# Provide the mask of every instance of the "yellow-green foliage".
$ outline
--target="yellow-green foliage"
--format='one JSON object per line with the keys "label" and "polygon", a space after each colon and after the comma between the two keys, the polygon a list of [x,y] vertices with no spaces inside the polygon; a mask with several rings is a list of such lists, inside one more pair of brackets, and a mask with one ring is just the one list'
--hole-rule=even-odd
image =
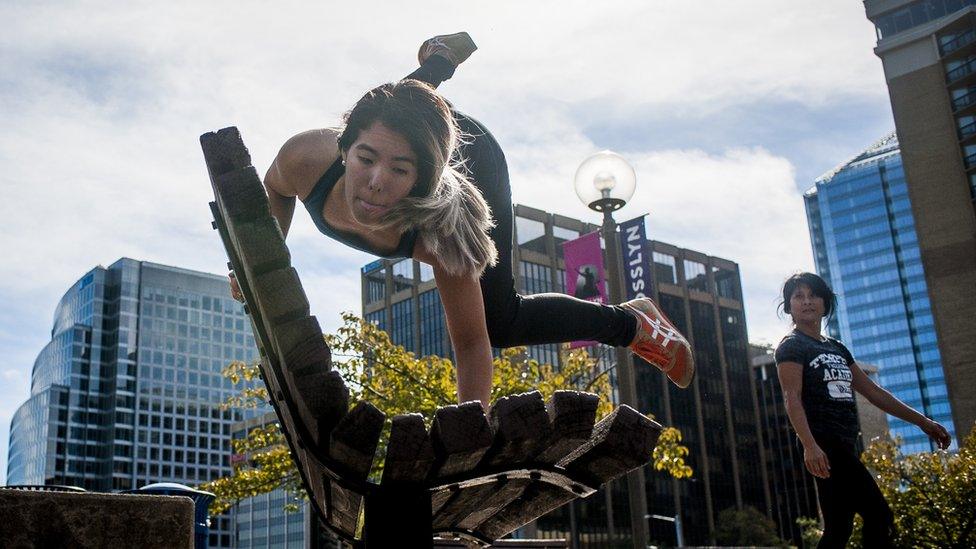
{"label": "yellow-green foliage", "polygon": [[972,429],[957,452],[941,451],[902,455],[896,441],[875,439],[862,456],[862,460],[875,475],[876,480],[891,508],[895,518],[896,534],[895,547],[963,548],[976,547],[976,429]]}
{"label": "yellow-green foliage", "polygon": [[[437,408],[456,403],[455,367],[450,360],[434,356],[418,357],[391,342],[387,334],[372,324],[348,313],[343,315],[344,324],[335,334],[323,336],[333,353],[334,367],[340,372],[350,391],[351,402],[369,401],[389,418],[402,413],[422,413],[429,424]],[[210,507],[213,514],[222,513],[240,499],[283,488],[294,497],[291,507],[296,508],[295,501],[304,496],[300,480],[277,424],[251,430],[246,438],[233,441],[234,453],[247,455],[247,465],[236,469],[233,475],[204,484],[200,488],[215,493],[218,497]],[[505,396],[538,389],[546,399],[557,390],[566,389],[584,390],[600,395],[598,418],[612,411],[610,399],[612,389],[606,372],[596,372],[594,360],[581,350],[566,353],[560,372],[527,356],[524,348],[505,349],[494,361],[492,401]],[[252,408],[259,402],[267,399],[267,392],[260,380],[258,365],[235,362],[225,368],[223,374],[242,389],[225,403],[225,407]],[[666,471],[677,478],[691,477],[693,470],[683,461],[689,450],[681,444],[681,433],[668,427],[662,434],[652,456],[656,470]],[[375,481],[381,473],[388,432],[388,421],[371,474]]]}

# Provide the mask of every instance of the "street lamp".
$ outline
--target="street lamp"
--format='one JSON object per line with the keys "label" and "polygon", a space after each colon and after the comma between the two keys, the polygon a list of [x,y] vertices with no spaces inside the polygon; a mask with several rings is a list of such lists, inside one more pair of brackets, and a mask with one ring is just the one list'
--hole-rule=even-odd
{"label": "street lamp", "polygon": [[[601,232],[606,248],[606,269],[611,303],[620,303],[623,299],[623,272],[617,236],[617,225],[612,216],[613,212],[623,207],[634,194],[636,183],[636,172],[623,157],[609,150],[605,150],[588,157],[578,168],[574,180],[575,191],[583,204],[595,211],[604,213]],[[628,493],[634,548],[646,549],[648,541],[646,517],[647,508],[643,468],[638,468],[627,475]],[[632,355],[625,348],[616,348],[616,364],[619,398],[621,403],[638,410]]]}
{"label": "street lamp", "polygon": [[636,183],[636,175],[633,169],[622,156],[609,150],[605,150],[588,157],[578,168],[574,181],[575,191],[582,202],[588,207],[596,211],[604,213],[605,217],[624,206],[634,194]]}

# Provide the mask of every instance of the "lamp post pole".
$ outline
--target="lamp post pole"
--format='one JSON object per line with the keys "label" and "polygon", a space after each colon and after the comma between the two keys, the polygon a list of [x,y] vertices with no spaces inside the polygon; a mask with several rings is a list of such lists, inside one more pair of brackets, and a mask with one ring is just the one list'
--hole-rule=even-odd
{"label": "lamp post pole", "polygon": [[668,522],[672,522],[675,526],[676,544],[677,547],[684,547],[685,545],[683,535],[683,530],[680,515],[676,514],[674,517],[654,514],[645,515],[645,518],[651,518]]}
{"label": "lamp post pole", "polygon": [[[635,549],[646,549],[648,542],[647,522],[645,516],[647,512],[646,490],[643,466],[632,471],[626,476],[632,529],[633,545]],[[609,296],[612,303],[619,303],[623,301],[622,269],[616,223],[612,216],[612,211],[608,209],[603,211],[604,219],[601,231],[606,247],[607,261],[606,259]],[[638,410],[637,397],[633,357],[629,350],[618,346],[615,350],[618,394],[620,402]]]}
{"label": "lamp post pole", "polygon": [[[612,303],[619,303],[624,300],[623,274],[616,223],[611,213],[623,207],[633,194],[636,182],[636,175],[632,167],[619,155],[610,151],[602,151],[591,156],[582,163],[576,173],[574,184],[576,192],[582,202],[592,210],[603,213],[603,223],[601,232],[606,248],[606,270],[608,282],[609,297]],[[646,549],[648,543],[646,487],[642,468],[638,468],[627,475],[628,496],[634,549]],[[617,388],[620,403],[638,410],[633,358],[629,350],[619,347],[615,350],[616,356]]]}

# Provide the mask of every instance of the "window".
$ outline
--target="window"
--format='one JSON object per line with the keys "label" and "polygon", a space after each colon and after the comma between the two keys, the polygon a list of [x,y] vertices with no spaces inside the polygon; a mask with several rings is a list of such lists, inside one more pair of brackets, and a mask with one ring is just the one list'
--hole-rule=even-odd
{"label": "window", "polygon": [[386,272],[384,268],[379,268],[366,273],[365,280],[366,303],[373,303],[384,300],[386,282],[385,277]]}
{"label": "window", "polygon": [[516,217],[515,220],[517,243],[520,247],[540,253],[546,253],[545,236],[545,226],[542,222],[528,219],[521,217]]}
{"label": "window", "polygon": [[423,282],[429,281],[434,279],[434,274],[432,266],[418,261],[420,273],[420,281]]}
{"label": "window", "polygon": [[685,281],[688,288],[704,292],[708,292],[705,265],[699,262],[688,260],[684,260]]}
{"label": "window", "polygon": [[675,258],[667,254],[657,252],[653,252],[653,258],[656,278],[658,282],[673,284],[677,283],[676,267]]}
{"label": "window", "polygon": [[392,265],[393,282],[394,286],[393,292],[398,292],[409,288],[414,285],[413,270],[413,261],[410,259],[404,259]]}
{"label": "window", "polygon": [[716,290],[719,296],[725,298],[738,300],[740,299],[738,279],[735,272],[730,270],[714,267],[713,272],[715,278]]}

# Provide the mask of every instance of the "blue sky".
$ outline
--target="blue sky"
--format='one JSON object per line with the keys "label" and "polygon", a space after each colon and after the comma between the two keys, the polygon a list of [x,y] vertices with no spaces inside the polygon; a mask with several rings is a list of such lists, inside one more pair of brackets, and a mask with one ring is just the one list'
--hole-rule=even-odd
{"label": "blue sky", "polygon": [[[638,190],[619,220],[649,212],[648,230],[653,238],[734,260],[742,270],[750,339],[773,342],[787,329],[773,311],[779,284],[793,270],[813,268],[801,197],[814,178],[853,155],[893,128],[880,61],[873,55],[874,33],[860,2],[845,0],[746,1],[494,2],[461,8],[458,2],[396,3],[275,2],[252,1],[190,3],[0,2],[5,31],[0,37],[0,178],[0,255],[0,471],[5,477],[7,432],[12,414],[28,395],[33,359],[49,339],[54,306],[66,288],[97,264],[107,265],[123,256],[220,273],[226,260],[209,223],[209,187],[197,140],[201,133],[229,125],[239,126],[259,172],[264,172],[283,140],[303,130],[330,125],[369,87],[407,74],[414,67],[417,45],[429,35],[468,30],[481,47],[441,90],[461,109],[481,119],[495,132],[509,159],[515,201],[578,218],[597,220],[570,191],[575,169],[589,154],[608,147],[625,155],[636,168]],[[341,310],[359,310],[359,267],[372,258],[322,238],[300,211],[288,240],[315,312],[326,330],[336,327]]]}

